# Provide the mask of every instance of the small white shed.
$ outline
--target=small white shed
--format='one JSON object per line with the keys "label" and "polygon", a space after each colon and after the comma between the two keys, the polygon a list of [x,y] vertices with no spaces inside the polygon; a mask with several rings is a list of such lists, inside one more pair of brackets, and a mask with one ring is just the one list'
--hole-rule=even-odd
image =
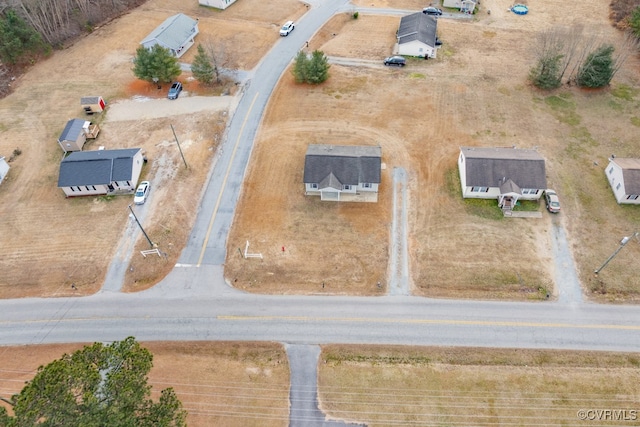
{"label": "small white shed", "polygon": [[640,204],[640,159],[636,158],[620,158],[613,156],[609,159],[609,163],[605,171],[608,180],[618,204]]}
{"label": "small white shed", "polygon": [[81,104],[83,109],[86,114],[90,114],[99,113],[103,111],[106,105],[106,103],[101,96],[88,96],[86,97],[81,97]]}

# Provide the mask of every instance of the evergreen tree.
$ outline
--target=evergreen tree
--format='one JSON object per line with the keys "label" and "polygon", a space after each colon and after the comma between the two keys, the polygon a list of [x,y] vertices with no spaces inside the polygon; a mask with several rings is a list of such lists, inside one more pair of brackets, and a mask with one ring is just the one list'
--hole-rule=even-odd
{"label": "evergreen tree", "polygon": [[136,56],[134,59],[134,66],[133,71],[135,76],[139,79],[151,82],[169,83],[181,74],[181,70],[177,58],[171,55],[169,50],[157,44],[150,49],[140,46],[136,51]]}
{"label": "evergreen tree", "polygon": [[134,338],[130,337],[125,340],[106,346],[100,343],[95,343],[40,368],[33,379],[29,381],[20,393],[5,401],[11,404],[15,415],[10,417],[4,408],[0,408],[0,425],[12,427],[41,425],[45,426],[90,427],[112,426],[119,427],[184,427],[186,414],[182,409],[182,405],[171,388],[163,390],[157,403],[150,398],[151,388],[147,383],[147,376],[152,366],[152,354],[137,343]]}
{"label": "evergreen tree", "polygon": [[296,83],[303,83],[307,81],[307,71],[309,60],[308,56],[305,52],[301,50],[296,57],[293,70],[292,70]]}
{"label": "evergreen tree", "polygon": [[45,54],[50,52],[50,47],[45,43],[40,35],[12,10],[8,10],[0,20],[0,61],[10,64],[15,64],[22,58],[29,55]]}
{"label": "evergreen tree", "polygon": [[329,76],[328,69],[329,71],[330,66],[327,58],[322,51],[315,50],[312,54],[310,58],[304,51],[300,51],[296,57],[292,72],[297,83],[319,84],[327,80]]}
{"label": "evergreen tree", "polygon": [[636,38],[640,38],[640,5],[633,10],[633,11],[628,19],[630,29],[635,36]]}
{"label": "evergreen tree", "polygon": [[197,53],[191,65],[191,71],[198,82],[207,85],[211,85],[214,81],[216,74],[217,76],[216,68],[211,57],[199,43],[197,49]]}
{"label": "evergreen tree", "polygon": [[584,62],[580,66],[577,72],[576,79],[576,83],[580,86],[592,88],[596,88],[603,87],[609,84],[615,73],[615,66],[613,57],[614,47],[611,45],[603,45],[588,55]]}
{"label": "evergreen tree", "polygon": [[312,84],[318,84],[322,83],[328,79],[329,75],[328,71],[330,67],[328,63],[328,59],[321,50],[314,51],[310,60],[307,67],[307,77],[306,82]]}
{"label": "evergreen tree", "polygon": [[562,68],[561,63],[563,55],[559,54],[549,55],[539,58],[537,65],[530,70],[529,79],[538,88],[547,90],[556,88],[561,85]]}

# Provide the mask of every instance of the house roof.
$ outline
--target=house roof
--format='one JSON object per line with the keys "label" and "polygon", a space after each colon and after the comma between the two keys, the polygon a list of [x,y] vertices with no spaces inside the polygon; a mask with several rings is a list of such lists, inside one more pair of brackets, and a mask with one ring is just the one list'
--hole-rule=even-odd
{"label": "house roof", "polygon": [[340,189],[342,185],[356,185],[360,183],[381,183],[381,148],[372,146],[344,146],[317,144],[311,144],[308,148],[305,159],[304,178],[304,183],[318,183],[325,186]]}
{"label": "house roof", "polygon": [[198,21],[181,13],[167,18],[162,24],[155,29],[144,39],[139,43],[145,45],[154,42],[170,49],[177,50],[181,48],[185,42],[191,38],[193,34],[193,30]]}
{"label": "house roof", "polygon": [[86,121],[81,119],[72,119],[67,122],[65,127],[58,140],[58,142],[67,141],[73,141],[75,142],[83,131],[84,126]]}
{"label": "house roof", "polygon": [[504,184],[507,180],[511,180],[517,187],[529,189],[546,189],[546,179],[545,160],[537,151],[528,149],[503,148],[460,147],[465,159],[464,164],[466,175],[466,186],[498,187]]}
{"label": "house roof", "polygon": [[100,100],[101,97],[99,96],[89,96],[85,97],[81,97],[80,101],[81,103],[81,105],[87,105],[98,104]]}
{"label": "house roof", "polygon": [[127,149],[86,151],[74,152],[62,160],[59,171],[58,187],[63,187],[89,185],[107,185],[115,181],[126,181],[132,179],[133,165],[133,159],[136,154],[142,150],[139,148]]}
{"label": "house roof", "polygon": [[398,43],[403,44],[417,40],[435,48],[437,24],[437,20],[434,16],[427,15],[421,12],[418,12],[413,14],[402,17],[400,23],[399,28],[397,33]]}
{"label": "house roof", "polygon": [[640,194],[640,159],[634,158],[619,158],[618,157],[611,159],[611,162],[616,163],[622,170],[625,192],[627,194]]}

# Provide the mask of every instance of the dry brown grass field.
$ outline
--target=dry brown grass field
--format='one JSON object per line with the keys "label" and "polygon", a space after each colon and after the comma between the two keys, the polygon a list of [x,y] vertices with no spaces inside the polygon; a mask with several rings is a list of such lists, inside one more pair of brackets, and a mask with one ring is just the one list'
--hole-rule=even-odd
{"label": "dry brown grass field", "polygon": [[[153,367],[149,375],[149,383],[152,387],[152,397],[157,400],[161,389],[172,387],[188,412],[187,423],[190,427],[205,427],[217,425],[234,427],[249,426],[287,426],[289,409],[289,369],[285,352],[280,344],[266,343],[213,343],[191,342],[173,343],[155,342],[142,344],[154,354]],[[21,390],[25,382],[33,378],[38,367],[58,359],[65,353],[71,353],[81,348],[81,344],[59,344],[0,348],[0,355],[4,361],[0,371],[0,397],[8,398]]]}
{"label": "dry brown grass field", "polygon": [[369,426],[412,425],[471,425],[478,426],[501,425],[577,425],[582,422],[577,411],[600,408],[620,411],[627,419],[598,418],[598,425],[620,425],[636,423],[640,374],[637,354],[556,351],[444,348],[420,348],[328,346],[323,348],[319,370],[319,399],[321,407],[331,417],[362,422]]}
{"label": "dry brown grass field", "polygon": [[[127,224],[129,197],[66,199],[57,186],[58,166],[63,154],[56,141],[69,118],[83,117],[79,97],[100,94],[110,103],[136,96],[165,97],[167,88],[159,91],[136,80],[131,71],[131,62],[139,42],[168,16],[182,12],[199,19],[200,36],[197,41],[225,40],[226,65],[230,68],[251,69],[279,37],[277,30],[283,20],[300,16],[306,8],[296,0],[279,0],[270,4],[251,0],[241,2],[224,13],[174,0],[150,0],[141,7],[102,27],[65,50],[56,52],[16,81],[13,94],[0,101],[0,155],[8,157],[17,147],[23,152],[11,164],[10,173],[0,188],[0,268],[3,272],[0,282],[0,297],[51,296],[94,293],[99,289]],[[134,258],[124,289],[135,290],[151,286],[167,274],[175,263],[187,238],[190,227],[183,225],[193,223],[203,185],[227,118],[201,113],[150,120],[137,120],[109,123],[107,111],[90,119],[100,123],[102,128],[99,138],[87,144],[84,149],[141,147],[150,160],[142,175],[143,180],[163,174],[162,187],[153,188],[155,202],[148,215],[148,231],[168,255],[166,260],[148,259],[147,263]],[[182,143],[190,170],[184,171],[178,151],[170,143],[174,140],[169,124],[174,124]],[[180,78],[192,94],[207,94],[211,92],[192,83],[185,72]],[[193,48],[181,60],[189,62],[196,53]],[[140,241],[135,249],[145,249],[146,241]],[[240,22],[246,31],[237,31]]]}
{"label": "dry brown grass field", "polygon": [[[506,11],[510,2],[489,1],[471,22],[440,19],[438,31],[444,45],[435,61],[411,60],[404,69],[332,66],[330,80],[317,87],[298,85],[285,73],[274,93],[255,144],[253,156],[230,238],[226,270],[227,278],[241,288],[256,292],[377,294],[376,282],[385,282],[388,273],[391,184],[390,172],[395,166],[405,168],[410,176],[409,199],[411,274],[414,293],[428,296],[497,299],[543,299],[553,287],[552,225],[556,222],[566,228],[585,292],[595,300],[639,302],[640,286],[632,260],[640,255],[640,242],[632,242],[596,279],[591,273],[616,249],[621,238],[635,231],[640,214],[637,208],[616,205],[603,172],[609,155],[637,156],[634,141],[638,131],[638,56],[630,58],[608,89],[590,92],[567,86],[549,93],[536,90],[527,83],[528,70],[536,62],[531,46],[540,32],[555,25],[583,24],[607,42],[620,43],[622,36],[607,23],[607,4],[593,1],[578,17],[557,12],[565,8],[561,2],[551,2],[541,7],[532,4],[530,15],[518,16]],[[513,146],[538,149],[547,161],[548,185],[559,191],[564,211],[555,218],[544,212],[544,206],[532,207],[543,212],[542,219],[502,218],[496,204],[462,201],[456,163],[459,146]],[[303,196],[302,173],[305,149],[310,143],[381,145],[385,167],[382,179],[382,193],[377,205],[323,203]],[[320,49],[330,56],[379,60],[391,53],[399,18],[361,14],[356,21],[345,14],[335,16],[311,42],[310,49]],[[357,5],[417,9],[417,2],[362,1]],[[242,259],[236,250],[248,239],[265,260]]]}

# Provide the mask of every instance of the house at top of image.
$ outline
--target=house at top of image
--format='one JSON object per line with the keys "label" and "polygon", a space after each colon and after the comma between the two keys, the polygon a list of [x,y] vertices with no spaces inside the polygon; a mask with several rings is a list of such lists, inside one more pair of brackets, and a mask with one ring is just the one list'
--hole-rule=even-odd
{"label": "house at top of image", "polygon": [[421,12],[418,12],[413,14],[402,17],[400,23],[397,33],[397,53],[400,55],[428,58],[436,58],[437,23],[437,19],[433,16],[425,14]]}
{"label": "house at top of image", "polygon": [[459,172],[463,198],[497,199],[500,206],[507,216],[518,200],[539,200],[547,186],[545,164],[544,158],[534,149],[502,148],[461,147],[458,162]]}
{"label": "house at top of image", "polygon": [[608,180],[618,204],[640,204],[640,159],[636,158],[620,158],[613,156],[609,159],[609,163],[605,171]]}
{"label": "house at top of image", "polygon": [[168,49],[172,55],[178,58],[182,56],[194,43],[194,39],[199,32],[198,25],[198,21],[181,13],[167,18],[164,22],[149,34],[145,39],[139,43],[149,50],[156,44]]}
{"label": "house at top of image", "polygon": [[381,181],[381,147],[367,146],[346,146],[315,144],[310,144],[305,157],[304,175],[305,195],[318,196],[324,201],[363,202],[377,202],[378,188]]}
{"label": "house at top of image", "polygon": [[98,125],[82,119],[70,119],[67,123],[58,140],[59,144],[65,153],[75,151],[81,151],[87,139],[94,139],[98,136],[100,129]]}
{"label": "house at top of image", "polygon": [[60,162],[58,186],[68,197],[89,196],[111,194],[128,194],[135,191],[144,161],[144,157],[140,148],[124,149],[85,151],[73,152]]}
{"label": "house at top of image", "polygon": [[199,0],[199,4],[205,6],[213,7],[219,9],[225,9],[237,1],[235,0]]}

